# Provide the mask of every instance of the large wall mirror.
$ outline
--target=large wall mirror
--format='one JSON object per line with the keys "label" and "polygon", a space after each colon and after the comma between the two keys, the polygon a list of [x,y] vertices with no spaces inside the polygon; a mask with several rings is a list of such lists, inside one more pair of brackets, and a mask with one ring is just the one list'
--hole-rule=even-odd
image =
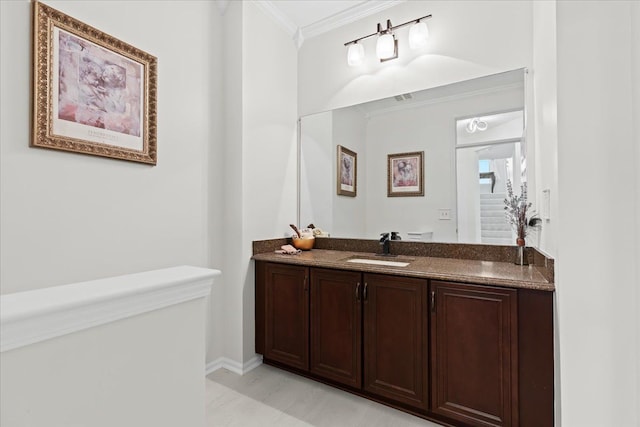
{"label": "large wall mirror", "polygon": [[[507,181],[511,181],[517,190],[526,178],[525,103],[525,69],[520,69],[343,108],[302,117],[300,122],[299,197],[299,225],[315,224],[334,237],[375,239],[384,231],[398,231],[404,240],[499,244],[513,244],[515,239],[504,217],[503,206]],[[340,179],[348,179],[351,171],[358,174],[352,179],[356,187],[353,192],[339,194]],[[358,163],[346,171],[343,167],[353,161]],[[356,153],[343,160],[344,153]],[[404,184],[413,191],[403,192]]]}

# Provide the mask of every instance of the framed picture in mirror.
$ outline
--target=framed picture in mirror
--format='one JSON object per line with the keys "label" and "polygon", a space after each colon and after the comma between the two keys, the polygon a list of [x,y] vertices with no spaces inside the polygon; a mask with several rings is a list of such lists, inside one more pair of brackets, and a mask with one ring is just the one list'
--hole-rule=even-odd
{"label": "framed picture in mirror", "polygon": [[352,197],[356,197],[357,191],[357,153],[339,145],[337,147],[337,194],[340,195]]}
{"label": "framed picture in mirror", "polygon": [[424,196],[424,151],[414,152],[392,154],[388,154],[387,171],[387,184],[388,188],[387,197],[401,197]]}

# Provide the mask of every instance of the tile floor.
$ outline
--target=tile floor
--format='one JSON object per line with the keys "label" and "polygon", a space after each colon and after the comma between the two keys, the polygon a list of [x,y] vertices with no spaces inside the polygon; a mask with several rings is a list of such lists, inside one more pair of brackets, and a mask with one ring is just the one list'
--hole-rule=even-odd
{"label": "tile floor", "polygon": [[328,427],[437,427],[436,424],[348,393],[267,365],[262,365],[242,376],[221,369],[207,376],[206,387],[206,414],[208,427],[225,427],[229,426],[248,427],[254,426],[267,427],[299,427],[303,426]]}

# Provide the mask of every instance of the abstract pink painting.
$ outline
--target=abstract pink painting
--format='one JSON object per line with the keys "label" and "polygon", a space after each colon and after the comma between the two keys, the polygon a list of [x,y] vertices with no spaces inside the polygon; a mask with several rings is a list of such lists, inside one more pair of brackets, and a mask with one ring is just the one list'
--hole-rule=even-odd
{"label": "abstract pink painting", "polygon": [[59,37],[58,50],[59,69],[58,76],[58,118],[64,120],[84,125],[138,137],[142,134],[141,123],[142,66],[122,56],[61,30],[57,32]]}
{"label": "abstract pink painting", "polygon": [[153,165],[157,164],[157,61],[156,57],[38,1],[34,0],[32,4],[33,18],[33,70],[32,89],[33,105],[31,146],[139,162]]}

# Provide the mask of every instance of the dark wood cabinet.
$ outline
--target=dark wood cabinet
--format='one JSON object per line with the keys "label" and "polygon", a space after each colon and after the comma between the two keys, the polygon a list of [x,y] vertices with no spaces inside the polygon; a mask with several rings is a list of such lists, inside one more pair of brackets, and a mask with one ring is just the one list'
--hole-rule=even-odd
{"label": "dark wood cabinet", "polygon": [[431,285],[431,360],[433,376],[431,380],[432,412],[473,426],[518,426],[518,347],[517,290],[433,281]]}
{"label": "dark wood cabinet", "polygon": [[267,263],[264,267],[264,357],[298,369],[309,370],[309,304],[308,271],[307,267]]}
{"label": "dark wood cabinet", "polygon": [[311,372],[316,375],[358,389],[362,387],[366,392],[406,405],[422,409],[427,408],[427,378],[428,368],[426,362],[427,328],[426,303],[427,281],[423,280],[376,274],[365,274],[363,278],[360,273],[311,268],[310,320],[311,342]]}
{"label": "dark wood cabinet", "polygon": [[356,388],[360,388],[362,376],[361,366],[362,342],[361,273],[320,269],[311,269],[311,291],[310,328],[311,334],[310,371],[314,374],[339,383]]}
{"label": "dark wood cabinet", "polygon": [[428,372],[427,355],[428,334],[426,308],[427,280],[375,274],[365,274],[363,293],[364,317],[364,389],[369,392],[403,404],[422,409],[427,409],[427,376]]}
{"label": "dark wood cabinet", "polygon": [[256,352],[264,354],[264,361],[434,421],[453,426],[484,426],[552,427],[554,422],[553,292],[422,279],[396,275],[368,273],[256,261]]}

